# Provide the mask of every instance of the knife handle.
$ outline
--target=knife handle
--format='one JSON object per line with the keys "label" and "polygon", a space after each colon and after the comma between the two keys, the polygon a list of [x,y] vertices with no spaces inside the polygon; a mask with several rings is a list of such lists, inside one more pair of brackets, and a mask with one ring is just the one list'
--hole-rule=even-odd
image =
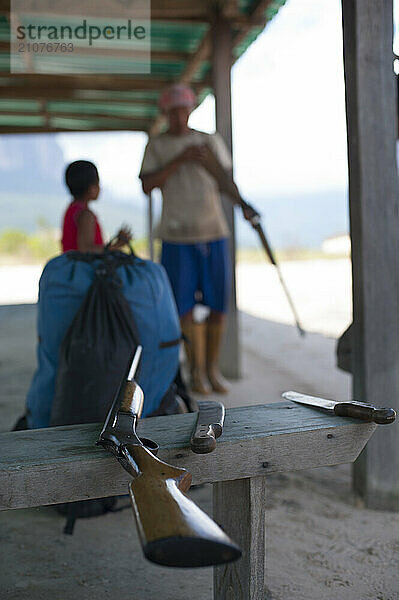
{"label": "knife handle", "polygon": [[191,439],[191,450],[195,453],[200,454],[204,454],[212,452],[216,447],[216,438],[220,436],[221,432],[221,428],[219,424],[214,425],[202,425],[198,428],[194,434]]}
{"label": "knife handle", "polygon": [[395,410],[391,408],[377,407],[364,403],[355,401],[345,402],[336,404],[334,408],[334,412],[337,416],[357,418],[369,422],[373,422],[379,424],[390,424],[395,420],[396,416]]}

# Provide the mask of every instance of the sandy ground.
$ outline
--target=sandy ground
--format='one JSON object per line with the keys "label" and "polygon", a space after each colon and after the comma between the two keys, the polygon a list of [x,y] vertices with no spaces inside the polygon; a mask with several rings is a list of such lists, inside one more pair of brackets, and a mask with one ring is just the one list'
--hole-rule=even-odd
{"label": "sandy ground", "polygon": [[[276,475],[268,477],[268,498],[266,532],[267,543],[265,600],[399,600],[399,513],[376,512],[355,507],[351,489],[350,466],[344,465],[303,472]],[[0,513],[0,600],[103,600],[112,596],[121,600],[185,600],[195,594],[196,600],[212,600],[212,569],[178,571],[154,566],[143,560],[130,510],[98,518],[78,521],[74,537],[62,535],[63,520],[49,507]],[[234,384],[226,402],[228,406],[278,401],[283,390],[291,388],[335,398],[347,398],[350,390],[350,378],[334,368],[335,340],[313,332],[304,339],[299,338],[292,326],[270,321],[248,314],[240,314],[243,351],[243,378]],[[31,305],[0,306],[0,430],[7,430],[22,411],[26,392],[35,364],[35,307]],[[193,497],[207,512],[211,513],[211,488],[206,486],[192,491]],[[337,300],[337,306],[342,311],[335,328],[344,328],[349,315]],[[328,322],[328,314],[319,315],[320,322]],[[302,308],[304,323],[309,318]]]}
{"label": "sandy ground", "polygon": [[[336,337],[347,327],[351,320],[351,265],[349,259],[330,259],[326,260],[298,261],[281,263],[281,272],[298,313],[300,321],[305,330],[322,333],[328,336]],[[294,324],[292,313],[278,278],[276,268],[266,262],[256,263],[239,263],[237,269],[237,301],[240,309],[252,315],[281,323]]]}
{"label": "sandy ground", "polygon": [[[307,331],[312,331],[335,337],[347,327],[351,319],[351,268],[349,259],[328,259],[285,262],[281,264],[281,271],[297,309],[302,324]],[[239,309],[252,315],[280,323],[293,324],[292,314],[274,267],[265,261],[256,263],[240,262],[237,267],[237,298]],[[18,265],[8,266],[0,265],[0,305],[34,303],[37,299],[38,282],[42,269],[41,265]]]}

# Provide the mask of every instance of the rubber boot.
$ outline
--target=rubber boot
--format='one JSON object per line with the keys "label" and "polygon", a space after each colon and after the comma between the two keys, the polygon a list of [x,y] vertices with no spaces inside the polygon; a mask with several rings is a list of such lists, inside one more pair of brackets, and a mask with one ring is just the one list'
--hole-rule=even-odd
{"label": "rubber boot", "polygon": [[207,333],[207,357],[206,362],[208,379],[213,389],[216,393],[225,394],[229,392],[229,386],[226,380],[220,372],[218,364],[224,327],[224,323],[218,323],[208,322]]}
{"label": "rubber boot", "polygon": [[206,375],[206,323],[192,323],[182,323],[182,330],[183,334],[186,339],[185,348],[190,368],[191,386],[192,391],[204,395],[210,394],[211,390]]}

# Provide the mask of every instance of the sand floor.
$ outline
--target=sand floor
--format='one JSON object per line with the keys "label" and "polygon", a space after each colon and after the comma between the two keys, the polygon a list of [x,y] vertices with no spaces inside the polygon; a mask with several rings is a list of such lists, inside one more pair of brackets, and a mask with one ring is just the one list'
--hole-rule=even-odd
{"label": "sand floor", "polygon": [[[354,506],[349,464],[303,472],[273,475],[268,478],[266,581],[264,600],[399,600],[399,513],[375,512]],[[101,600],[112,597],[122,600],[186,600],[195,595],[196,600],[212,600],[212,568],[183,571],[152,566],[143,559],[130,510],[78,522],[73,537],[62,535],[63,520],[51,507],[37,509],[0,512],[0,600]],[[334,367],[334,340],[314,333],[301,340],[293,327],[242,314],[241,323],[243,350],[243,378],[234,384],[226,402],[227,406],[278,401],[283,390],[291,389],[338,398],[348,398],[351,379]],[[0,429],[8,430],[23,409],[25,396],[35,364],[35,305],[0,306]],[[192,491],[192,498],[211,514],[211,488],[206,486]]]}

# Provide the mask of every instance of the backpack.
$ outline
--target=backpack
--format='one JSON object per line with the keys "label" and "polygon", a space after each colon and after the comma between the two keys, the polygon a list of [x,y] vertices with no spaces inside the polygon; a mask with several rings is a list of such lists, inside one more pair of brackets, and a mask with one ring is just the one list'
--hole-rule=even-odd
{"label": "backpack", "polygon": [[[38,329],[39,333],[38,359],[39,365],[28,394],[28,422],[16,423],[17,428],[53,426],[104,421],[121,380],[126,374],[138,342],[143,345],[142,359],[137,378],[145,393],[147,413],[158,414],[181,410],[173,381],[178,369],[178,355],[180,332],[176,310],[166,274],[159,265],[117,252],[109,252],[99,255],[71,252],[47,263],[40,280]],[[127,504],[117,508],[117,496],[59,504],[54,509],[66,518],[64,533],[72,535],[76,519],[97,516],[125,508]],[[153,373],[158,379],[152,381]],[[136,319],[141,323],[136,327]]]}
{"label": "backpack", "polygon": [[53,426],[100,422],[104,421],[122,380],[128,369],[139,342],[139,337],[131,309],[121,290],[121,282],[116,273],[116,268],[119,263],[118,257],[106,256],[95,268],[94,279],[61,344],[56,377],[54,396],[51,409],[50,425]]}
{"label": "backpack", "polygon": [[[62,346],[64,338],[71,335],[68,331],[80,308],[79,327],[84,327],[84,314],[91,311],[90,302],[103,303],[102,316],[108,314],[103,296],[111,297],[107,285],[111,282],[114,287],[112,297],[119,296],[118,305],[124,304],[123,315],[127,314],[126,304],[130,307],[138,338],[143,348],[138,382],[143,389],[145,398],[142,417],[147,416],[157,411],[162,399],[171,385],[178,370],[180,334],[180,326],[174,299],[166,273],[161,265],[119,252],[105,252],[101,254],[88,254],[72,251],[51,259],[44,268],[39,285],[38,318],[39,341],[37,349],[38,367],[34,375],[27,397],[27,418],[29,428],[49,427],[53,402],[56,396],[58,405],[61,386],[56,386],[57,372],[61,355],[64,364],[72,357],[66,345]],[[115,328],[125,331],[126,325],[118,322],[114,314]],[[90,335],[92,340],[97,339],[94,330]],[[108,396],[108,403],[112,402],[112,395]],[[104,354],[109,357],[107,350],[103,348]],[[58,374],[65,381],[67,376]],[[54,424],[56,418],[54,406]],[[111,338],[113,346],[115,341]]]}

